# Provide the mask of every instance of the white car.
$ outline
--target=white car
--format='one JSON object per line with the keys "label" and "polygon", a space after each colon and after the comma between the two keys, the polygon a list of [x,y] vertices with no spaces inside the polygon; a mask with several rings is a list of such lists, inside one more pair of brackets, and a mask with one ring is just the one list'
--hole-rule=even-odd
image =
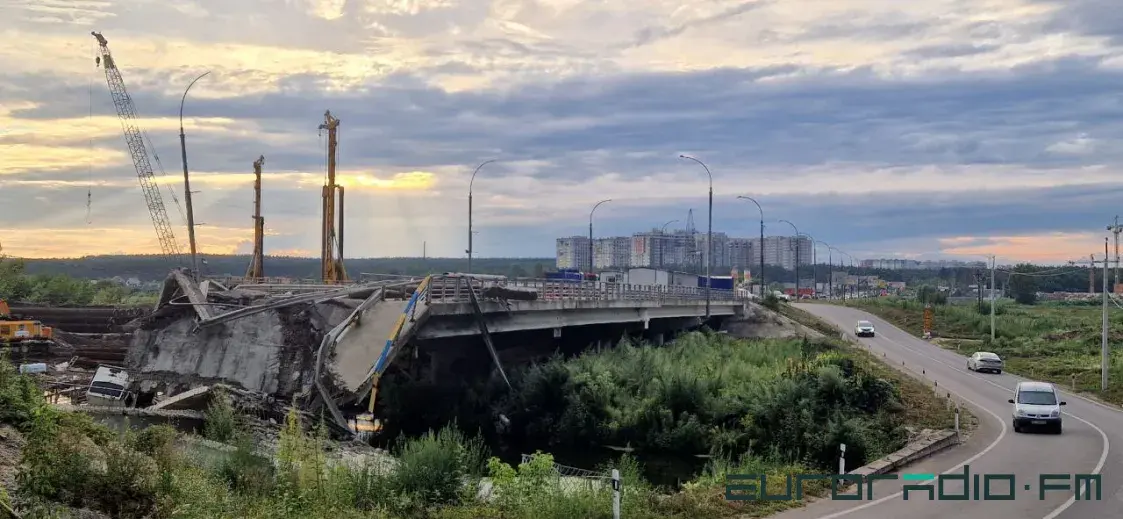
{"label": "white car", "polygon": [[990,352],[984,352],[975,352],[967,361],[967,369],[972,371],[981,372],[991,372],[997,374],[1001,374],[1004,366],[1003,362],[998,355]]}
{"label": "white car", "polygon": [[1060,399],[1060,395],[1052,383],[1024,381],[1017,384],[1014,398],[1007,400],[1013,405],[1012,414],[1014,432],[1022,432],[1030,427],[1050,428],[1055,434],[1062,434],[1062,414],[1060,408],[1068,403]]}
{"label": "white car", "polygon": [[856,323],[854,334],[858,337],[875,337],[875,330],[874,325],[869,321],[865,320],[861,320]]}

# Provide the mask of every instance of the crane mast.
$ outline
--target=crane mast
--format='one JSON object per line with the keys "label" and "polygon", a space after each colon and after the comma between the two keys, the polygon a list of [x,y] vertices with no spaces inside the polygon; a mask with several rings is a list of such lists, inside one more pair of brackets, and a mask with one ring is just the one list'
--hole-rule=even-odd
{"label": "crane mast", "polygon": [[175,237],[158,185],[156,184],[148,152],[143,141],[143,135],[136,121],[137,115],[135,106],[127,91],[122,75],[117,67],[108,47],[107,41],[99,32],[92,32],[99,45],[101,63],[114,106],[121,122],[123,131],[158,238],[162,252],[165,258],[177,266],[183,265],[184,259],[180,246]]}
{"label": "crane mast", "polygon": [[255,177],[254,190],[254,248],[251,262],[245,277],[250,281],[259,281],[264,277],[263,268],[263,250],[264,218],[261,214],[261,183],[262,167],[264,163],[264,156],[260,156],[253,164]]}
{"label": "crane mast", "polygon": [[[322,278],[324,283],[336,283],[348,280],[343,261],[344,187],[336,185],[337,130],[340,121],[331,115],[330,110],[324,113],[324,123],[319,126],[319,130],[326,130],[328,135],[327,166],[327,181],[322,190]],[[338,237],[336,233],[336,193],[337,189],[339,193],[338,212]]]}

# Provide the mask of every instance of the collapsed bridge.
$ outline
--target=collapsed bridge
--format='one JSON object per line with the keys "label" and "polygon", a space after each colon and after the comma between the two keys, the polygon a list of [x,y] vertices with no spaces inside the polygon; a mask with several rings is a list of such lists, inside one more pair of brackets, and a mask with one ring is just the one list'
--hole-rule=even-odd
{"label": "collapsed bridge", "polygon": [[275,398],[289,399],[305,410],[325,409],[341,429],[350,422],[343,409],[373,409],[380,378],[406,349],[427,348],[431,362],[448,370],[459,358],[484,356],[505,379],[504,358],[512,355],[502,347],[505,336],[533,337],[519,344],[535,344],[568,337],[599,345],[625,334],[642,334],[660,343],[666,334],[745,314],[745,302],[730,290],[711,290],[708,317],[705,288],[585,281],[510,279],[506,277],[451,273],[414,278],[398,276],[349,285],[224,284],[213,280],[195,281],[178,269],[168,277],[155,312],[135,322],[127,363],[142,392],[172,395],[203,385],[221,382]]}

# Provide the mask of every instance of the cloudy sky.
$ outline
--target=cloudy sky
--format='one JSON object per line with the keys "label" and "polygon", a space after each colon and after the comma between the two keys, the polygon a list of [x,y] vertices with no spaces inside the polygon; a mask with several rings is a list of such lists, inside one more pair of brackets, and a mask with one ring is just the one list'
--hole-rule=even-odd
{"label": "cloudy sky", "polygon": [[702,166],[678,157],[686,153],[705,161],[713,175],[713,229],[747,237],[759,233],[757,209],[736,195],[754,196],[764,208],[768,235],[792,233],[779,219],[858,257],[950,257],[1051,262],[1082,258],[1100,250],[1123,192],[1123,11],[1107,0],[782,0],[598,0],[6,0],[0,3],[0,157],[0,241],[6,254],[37,257],[160,250],[97,56],[94,29],[106,36],[165,173],[155,169],[177,238],[186,244],[185,208],[178,140],[179,99],[195,75],[211,70],[189,93],[184,119],[200,248],[211,253],[248,252],[252,247],[252,161],[265,156],[263,188],[267,254],[317,255],[320,236],[320,191],[326,168],[325,137],[317,130],[327,109],[340,119],[339,175],[346,190],[346,256],[463,255],[467,242],[467,192],[472,170],[486,159],[473,187],[476,256],[552,256],[557,236],[586,234],[590,209],[599,199],[614,199],[596,211],[596,235],[628,234],[692,216],[698,230],[706,230],[708,177]]}

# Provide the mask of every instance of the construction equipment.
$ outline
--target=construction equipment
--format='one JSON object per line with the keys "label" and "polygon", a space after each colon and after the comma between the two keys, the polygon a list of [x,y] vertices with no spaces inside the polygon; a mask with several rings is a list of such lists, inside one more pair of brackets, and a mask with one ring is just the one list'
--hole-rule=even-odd
{"label": "construction equipment", "polygon": [[255,177],[254,190],[254,244],[253,255],[245,277],[247,282],[259,282],[264,278],[263,267],[263,248],[264,218],[261,214],[261,183],[262,167],[264,163],[264,156],[262,155],[253,164]]}
{"label": "construction equipment", "polygon": [[23,344],[53,344],[53,328],[45,326],[39,321],[20,318],[12,315],[9,305],[4,300],[0,300],[0,345]]}
{"label": "construction equipment", "polygon": [[[327,150],[327,180],[322,192],[322,279],[325,284],[344,282],[348,280],[343,261],[344,217],[344,188],[335,184],[336,164],[338,142],[337,137],[339,120],[331,115],[330,111],[326,111],[324,115],[325,122],[319,126],[319,130],[326,130],[328,139]],[[336,190],[339,194],[338,213],[338,237],[336,233]]]}
{"label": "construction equipment", "polygon": [[122,76],[103,36],[97,32],[92,32],[98,43],[101,55],[96,59],[103,68],[110,93],[122,126],[125,139],[133,159],[134,165],[158,238],[162,252],[167,260],[177,266],[185,265],[185,259],[178,242],[175,237],[163,200],[153,174],[153,170],[145,144],[143,134],[136,121],[137,113],[134,103],[128,93]]}

